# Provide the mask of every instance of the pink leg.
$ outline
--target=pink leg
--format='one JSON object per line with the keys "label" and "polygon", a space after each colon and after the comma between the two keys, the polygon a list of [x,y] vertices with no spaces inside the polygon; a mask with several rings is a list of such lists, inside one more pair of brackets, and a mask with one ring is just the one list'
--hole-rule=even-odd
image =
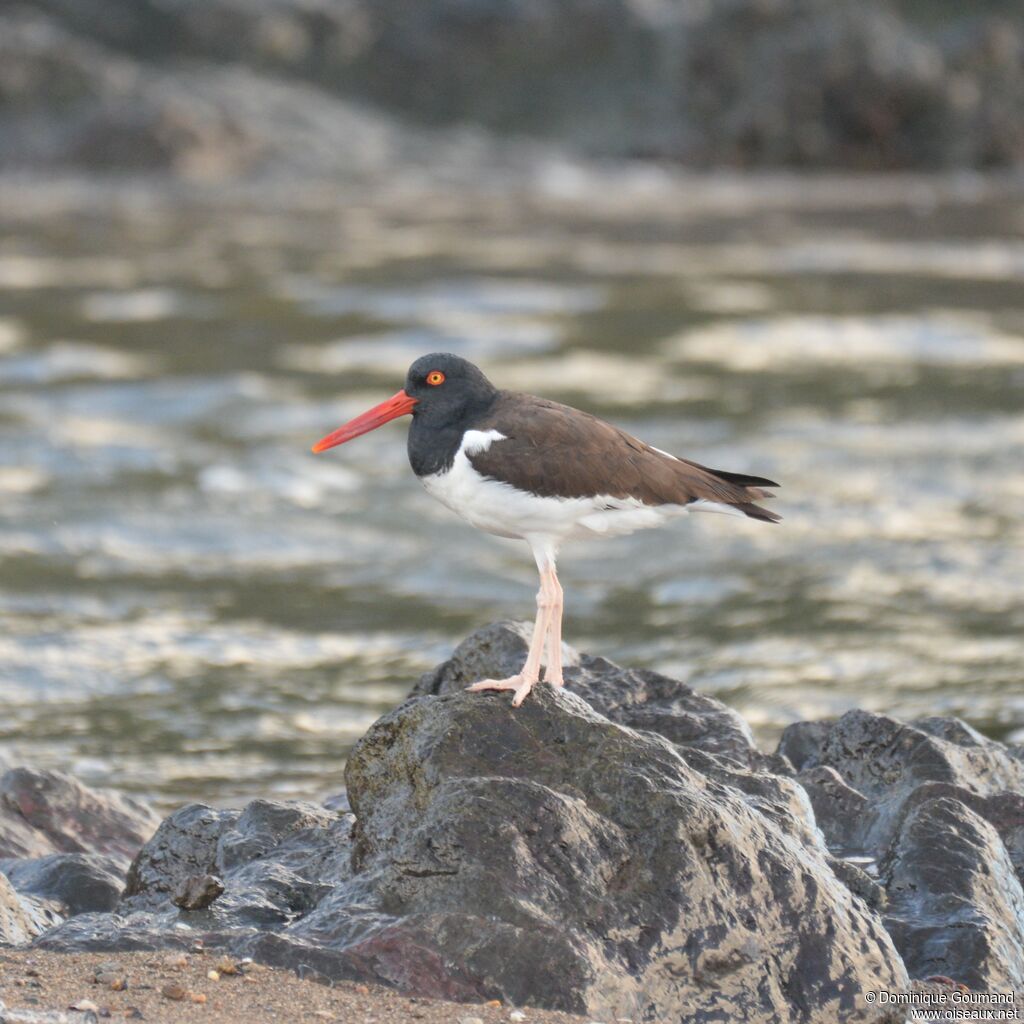
{"label": "pink leg", "polygon": [[[557,577],[553,564],[546,572],[549,578],[547,583],[554,601],[548,632],[548,657],[545,672],[545,681],[556,688],[564,685],[562,666],[561,638],[562,634],[563,592]],[[542,582],[545,574],[542,573]]]}
{"label": "pink leg", "polygon": [[540,571],[540,589],[537,595],[537,614],[526,661],[521,672],[506,679],[498,680],[486,679],[471,685],[466,689],[476,692],[488,690],[514,690],[512,706],[518,707],[540,679],[541,660],[547,645],[548,659],[546,680],[555,686],[563,686],[561,662],[561,636],[562,590],[555,574],[553,553],[546,550],[539,552],[535,547],[535,553]]}

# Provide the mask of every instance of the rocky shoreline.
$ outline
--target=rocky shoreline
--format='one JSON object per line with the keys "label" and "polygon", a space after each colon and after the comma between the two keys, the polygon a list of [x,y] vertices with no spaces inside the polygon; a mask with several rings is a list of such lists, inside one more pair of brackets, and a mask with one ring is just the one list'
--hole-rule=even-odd
{"label": "rocky shoreline", "polygon": [[791,725],[774,753],[760,752],[737,713],[676,681],[572,652],[565,692],[544,688],[513,714],[505,697],[464,694],[467,680],[511,672],[525,657],[525,626],[499,622],[466,639],[450,660],[420,679],[409,699],[375,723],[355,748],[346,769],[347,793],[323,804],[255,800],[240,811],[188,805],[161,821],[137,801],[88,789],[66,775],[16,767],[0,778],[0,945],[59,952],[209,949],[334,980],[382,984],[416,996],[542,1008],[636,1022],[733,1020],[815,1022],[904,1020],[904,1010],[869,1002],[868,993],[920,990],[1024,991],[1024,751],[988,740],[956,719],[931,718],[909,723],[855,710],[834,721]]}
{"label": "rocky shoreline", "polygon": [[[1019,114],[1024,95],[1024,25],[1018,5],[889,0],[730,0],[712,4],[571,0],[560,3],[360,0],[25,0],[0,12],[0,168],[154,172],[205,180],[275,170],[373,178],[398,166],[472,161],[497,138],[530,137],[593,159],[651,159],[697,168],[717,166],[926,170],[1020,167],[1024,161],[1024,131]],[[451,131],[466,126],[472,139]]]}

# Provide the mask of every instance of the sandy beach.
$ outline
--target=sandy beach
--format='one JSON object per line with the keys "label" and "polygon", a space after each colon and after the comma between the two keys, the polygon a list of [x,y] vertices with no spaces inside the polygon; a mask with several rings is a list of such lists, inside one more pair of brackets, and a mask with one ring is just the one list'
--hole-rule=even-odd
{"label": "sandy beach", "polygon": [[160,1024],[194,1021],[198,1024],[245,1024],[275,1020],[302,1022],[339,1021],[354,1024],[497,1024],[516,1020],[528,1024],[578,1024],[586,1018],[555,1012],[492,1004],[474,1005],[407,997],[379,986],[342,982],[330,986],[298,977],[293,972],[227,959],[215,952],[193,953],[142,952],[61,954],[27,950],[0,950],[0,1021],[15,1023],[60,1019],[45,1015],[63,1011],[71,1022],[105,1019],[115,1021],[142,1020]]}

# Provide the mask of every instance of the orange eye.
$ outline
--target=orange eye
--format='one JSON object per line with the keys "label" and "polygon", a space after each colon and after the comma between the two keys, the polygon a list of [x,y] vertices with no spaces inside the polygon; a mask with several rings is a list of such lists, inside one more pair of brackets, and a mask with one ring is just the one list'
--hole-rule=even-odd
{"label": "orange eye", "polygon": [[435,370],[427,374],[426,381],[430,386],[437,386],[442,384],[446,379],[445,375],[443,372]]}

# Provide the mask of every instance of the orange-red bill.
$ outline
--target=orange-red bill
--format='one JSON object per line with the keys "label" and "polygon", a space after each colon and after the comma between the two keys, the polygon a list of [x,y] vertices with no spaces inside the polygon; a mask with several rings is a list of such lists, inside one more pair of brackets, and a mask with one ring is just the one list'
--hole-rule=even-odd
{"label": "orange-red bill", "polygon": [[319,453],[369,432],[398,417],[410,413],[418,400],[409,396],[403,390],[399,390],[395,395],[345,424],[323,438],[312,447],[313,453]]}

